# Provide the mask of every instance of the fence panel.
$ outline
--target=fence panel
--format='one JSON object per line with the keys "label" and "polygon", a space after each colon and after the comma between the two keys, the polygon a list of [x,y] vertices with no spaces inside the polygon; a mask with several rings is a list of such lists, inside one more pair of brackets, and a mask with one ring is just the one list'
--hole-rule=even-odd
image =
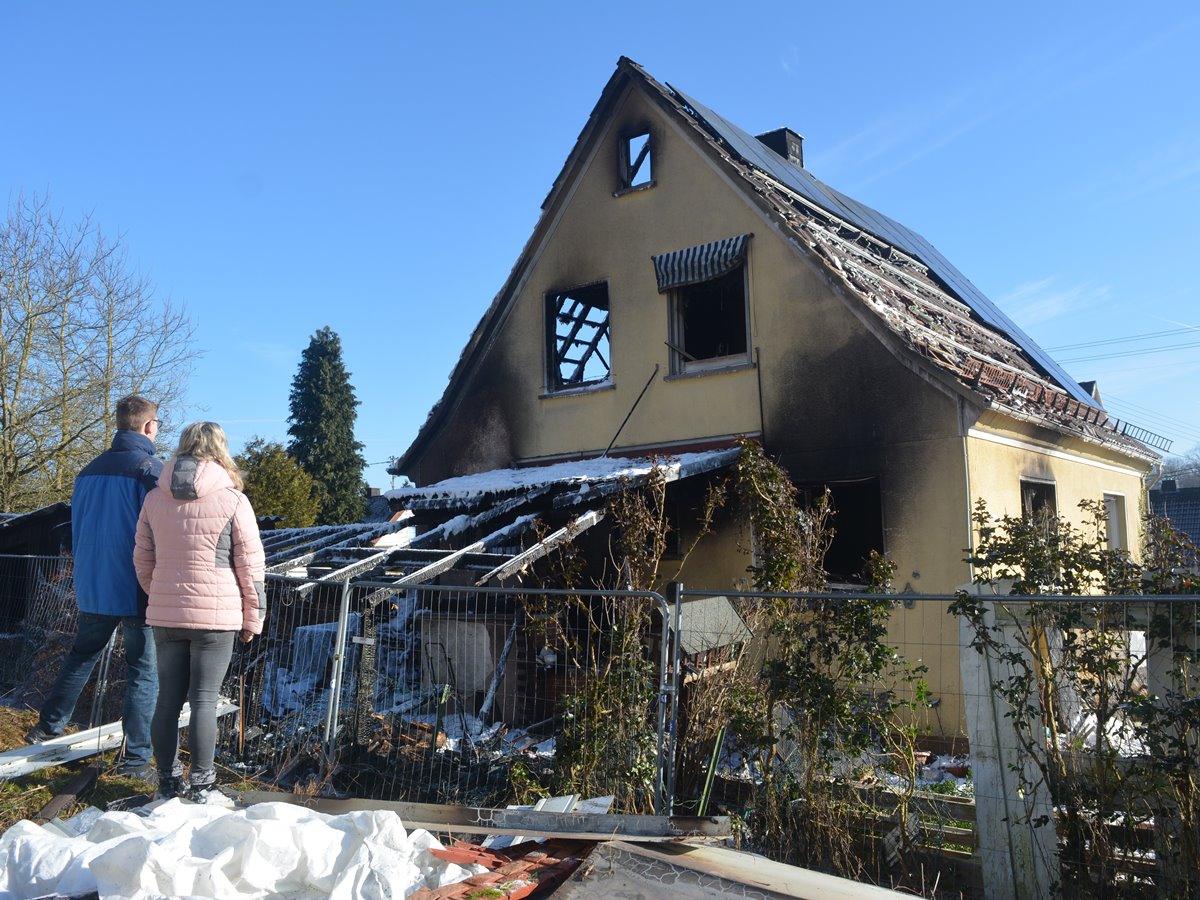
{"label": "fence panel", "polygon": [[[1200,601],[1193,597],[990,597],[986,622],[952,596],[764,595],[680,589],[670,602],[650,592],[583,592],[316,581],[270,576],[268,626],[262,638],[237,649],[223,691],[241,710],[220,723],[219,760],[290,790],[488,806],[553,792],[616,796],[615,810],[703,814],[756,809],[764,762],[737,732],[767,670],[786,677],[770,709],[771,761],[801,784],[813,767],[812,745],[841,757],[823,775],[855,803],[849,804],[871,879],[886,882],[912,860],[968,896],[978,892],[982,833],[999,823],[1028,830],[1034,801],[1050,811],[1054,882],[1078,893],[1102,884],[1128,896],[1175,890],[1200,862],[1200,809],[1195,776],[1200,746]],[[0,557],[0,675],[8,701],[38,706],[73,638],[75,617],[69,557]],[[855,656],[873,633],[851,631],[883,612],[878,639],[892,651],[868,676]],[[119,719],[123,665],[119,651],[110,670],[104,720]],[[843,733],[816,700],[837,695],[860,733]],[[992,751],[978,729],[984,720],[993,722]],[[783,609],[793,618],[784,630],[771,622]],[[1007,854],[1020,842],[988,837]],[[788,802],[813,811],[811,794]]]}
{"label": "fence panel", "polygon": [[[71,648],[76,628],[77,609],[74,599],[71,558],[67,556],[32,556],[0,555],[0,691],[12,704],[38,707],[52,686],[62,657]],[[124,680],[123,649],[119,646],[108,675],[120,683]],[[85,710],[91,702],[91,687],[78,707]]]}
{"label": "fence panel", "polygon": [[[996,815],[980,817],[983,843],[999,848],[994,864],[984,857],[990,884],[1015,876],[1018,884],[1053,887],[1069,896],[1191,896],[1190,874],[1200,869],[1200,788],[1194,775],[1200,762],[1200,674],[1197,635],[1200,630],[1200,600],[1193,596],[1081,597],[981,595],[962,605],[963,641],[978,646],[979,674],[969,704],[973,709],[972,752],[979,808],[989,803]],[[1012,851],[1025,846],[1026,858]]]}
{"label": "fence panel", "polygon": [[224,690],[243,699],[243,716],[225,730],[222,743],[245,769],[256,769],[287,789],[343,791],[357,796],[476,805],[507,802],[524,791],[567,790],[588,795],[615,795],[617,809],[646,812],[663,808],[665,703],[671,689],[663,661],[669,650],[665,599],[654,593],[502,590],[364,582],[331,584],[272,578],[268,637],[239,650]]}
{"label": "fence panel", "polygon": [[334,667],[339,648],[339,624],[344,586],[341,582],[300,581],[276,576],[267,576],[267,616],[263,634],[248,644],[235,643],[234,655],[221,692],[239,706],[238,715],[221,719],[218,730],[218,760],[252,777],[262,777],[288,787],[308,785],[313,777],[323,777],[321,763],[327,735],[326,721],[336,698],[344,705],[350,697],[344,683],[335,695]]}

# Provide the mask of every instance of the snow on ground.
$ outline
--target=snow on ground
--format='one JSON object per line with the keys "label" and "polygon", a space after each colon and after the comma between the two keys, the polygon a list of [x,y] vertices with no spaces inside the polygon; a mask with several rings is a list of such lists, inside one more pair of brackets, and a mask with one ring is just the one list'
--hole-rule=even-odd
{"label": "snow on ground", "polygon": [[333,817],[286,803],[263,803],[238,811],[230,805],[193,804],[174,800],[158,802],[136,811],[101,812],[93,808],[66,821],[43,826],[21,820],[0,837],[0,898],[31,898],[54,894],[70,895],[96,891],[104,898],[210,897],[233,898],[400,898],[419,887],[433,888],[461,881],[486,870],[480,866],[460,866],[437,859],[429,850],[443,847],[427,830],[406,831],[395,812],[362,810]]}

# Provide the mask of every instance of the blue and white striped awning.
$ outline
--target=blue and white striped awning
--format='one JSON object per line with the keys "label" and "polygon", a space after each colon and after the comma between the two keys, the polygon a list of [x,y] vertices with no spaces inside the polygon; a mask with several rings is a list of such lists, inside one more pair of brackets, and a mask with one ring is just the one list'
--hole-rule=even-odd
{"label": "blue and white striped awning", "polygon": [[750,233],[658,255],[653,257],[659,293],[683,286],[712,280],[728,273],[744,262]]}

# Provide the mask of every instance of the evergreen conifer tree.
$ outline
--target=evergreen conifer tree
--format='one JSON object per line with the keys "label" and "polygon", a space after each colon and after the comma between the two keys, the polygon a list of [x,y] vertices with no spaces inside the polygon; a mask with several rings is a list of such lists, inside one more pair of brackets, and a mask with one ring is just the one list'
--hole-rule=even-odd
{"label": "evergreen conifer tree", "polygon": [[244,491],[258,516],[275,516],[281,518],[283,527],[302,528],[314,525],[319,509],[319,501],[313,490],[313,479],[285,450],[281,443],[255,438],[247,444],[242,453],[235,458],[244,475]]}
{"label": "evergreen conifer tree", "polygon": [[290,394],[289,434],[292,438],[287,451],[313,478],[315,492],[320,501],[317,524],[341,524],[360,520],[364,512],[363,470],[365,461],[361,453],[362,445],[353,438],[358,402],[342,359],[340,339],[327,325],[316,332],[304,352]]}

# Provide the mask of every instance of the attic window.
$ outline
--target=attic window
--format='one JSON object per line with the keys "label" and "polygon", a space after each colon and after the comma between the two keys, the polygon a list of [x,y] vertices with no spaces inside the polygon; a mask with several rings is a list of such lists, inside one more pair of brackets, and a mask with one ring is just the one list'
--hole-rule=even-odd
{"label": "attic window", "polygon": [[619,141],[620,153],[619,164],[621,179],[620,191],[624,191],[653,185],[653,177],[651,151],[651,137],[648,131],[642,131]]}
{"label": "attic window", "polygon": [[610,374],[610,322],[607,284],[603,282],[560,292],[550,292],[545,295],[547,356],[549,363],[548,385],[550,390],[561,390],[608,381]]}

